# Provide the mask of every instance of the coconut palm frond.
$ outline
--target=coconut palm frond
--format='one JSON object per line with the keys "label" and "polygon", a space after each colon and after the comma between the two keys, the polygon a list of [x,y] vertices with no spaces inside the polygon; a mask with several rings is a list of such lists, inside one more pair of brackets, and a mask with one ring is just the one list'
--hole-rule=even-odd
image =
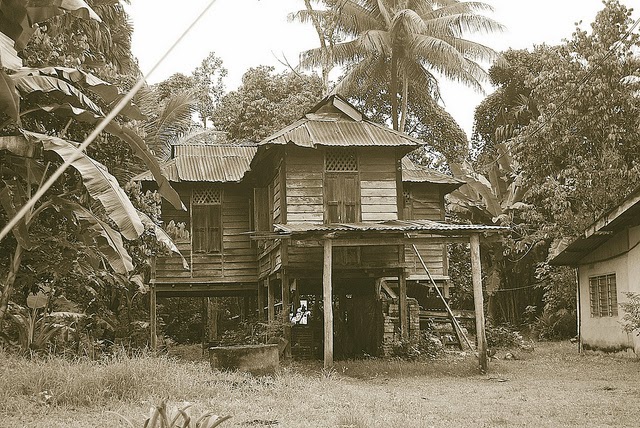
{"label": "coconut palm frond", "polygon": [[438,17],[424,21],[427,28],[427,33],[435,35],[449,35],[455,37],[463,37],[467,34],[472,33],[486,34],[503,32],[505,28],[502,24],[492,19],[480,15],[470,14],[457,14],[455,15],[449,15]]}
{"label": "coconut palm frond", "polygon": [[465,2],[455,1],[437,8],[431,9],[431,11],[421,16],[426,20],[444,16],[462,14],[470,14],[486,12],[494,12],[494,7],[489,4],[482,2]]}
{"label": "coconut palm frond", "polygon": [[145,131],[147,135],[146,141],[157,156],[163,160],[167,159],[170,153],[170,141],[176,135],[184,132],[192,126],[192,115],[196,99],[194,94],[190,92],[183,92],[171,96],[157,113],[156,117],[145,125]]}
{"label": "coconut palm frond", "polygon": [[460,38],[454,38],[442,37],[442,39],[448,43],[462,54],[465,58],[481,62],[490,62],[495,61],[501,58],[500,54],[491,48],[482,44],[473,41]]}

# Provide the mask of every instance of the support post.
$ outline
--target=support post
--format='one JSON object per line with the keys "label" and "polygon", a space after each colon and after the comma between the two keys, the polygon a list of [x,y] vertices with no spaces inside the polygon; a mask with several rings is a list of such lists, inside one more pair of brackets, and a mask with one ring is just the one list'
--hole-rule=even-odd
{"label": "support post", "polygon": [[263,321],[264,319],[264,289],[262,284],[259,280],[258,282],[257,293],[257,306],[258,312],[257,317],[259,321]]}
{"label": "support post", "polygon": [[268,322],[273,322],[275,319],[275,292],[273,284],[270,278],[266,279],[268,294]]}
{"label": "support post", "polygon": [[478,234],[472,234],[470,238],[471,265],[472,273],[472,279],[474,294],[474,300],[476,327],[477,349],[481,373],[485,373],[487,369],[487,349],[485,329],[485,322],[481,272],[480,243]]}
{"label": "support post", "polygon": [[207,298],[207,324],[206,328],[207,332],[207,341],[210,342],[217,341],[218,337],[218,311],[217,298],[213,297],[214,298]]}
{"label": "support post", "polygon": [[407,296],[407,288],[406,277],[404,269],[400,269],[398,274],[399,290],[399,312],[400,322],[401,336],[403,340],[407,340],[409,337],[409,324]]}
{"label": "support post", "polygon": [[289,316],[290,312],[290,287],[289,280],[288,276],[284,270],[283,270],[281,274],[281,282],[282,304],[282,311],[281,316],[284,327],[283,329],[284,337],[287,343],[284,353],[285,357],[291,357],[291,325]]}
{"label": "support post", "polygon": [[150,332],[151,336],[150,339],[150,343],[152,351],[157,351],[157,325],[156,300],[157,298],[156,293],[155,286],[151,286],[150,295]]}
{"label": "support post", "polygon": [[323,281],[323,296],[324,318],[324,368],[327,369],[333,367],[333,320],[332,297],[332,243],[330,239],[325,239],[323,243],[324,245]]}

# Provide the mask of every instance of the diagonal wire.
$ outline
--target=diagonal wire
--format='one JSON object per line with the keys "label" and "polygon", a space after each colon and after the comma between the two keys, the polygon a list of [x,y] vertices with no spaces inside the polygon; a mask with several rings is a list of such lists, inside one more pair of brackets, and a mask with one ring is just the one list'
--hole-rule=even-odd
{"label": "diagonal wire", "polygon": [[125,106],[130,102],[140,88],[145,84],[147,77],[151,75],[168,56],[174,49],[197,24],[214,4],[217,0],[211,0],[201,12],[145,75],[142,75],[135,85],[97,126],[78,148],[78,154],[71,157],[62,164],[37,191],[27,202],[5,226],[0,233],[0,241],[9,234],[12,229],[28,211],[34,207],[37,202],[74,161],[81,157],[80,153],[84,151]]}

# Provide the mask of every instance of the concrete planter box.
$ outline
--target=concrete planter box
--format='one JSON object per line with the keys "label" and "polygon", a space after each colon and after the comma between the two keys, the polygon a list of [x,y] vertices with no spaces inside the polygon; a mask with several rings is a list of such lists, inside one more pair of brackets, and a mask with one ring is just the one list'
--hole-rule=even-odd
{"label": "concrete planter box", "polygon": [[278,344],[266,344],[262,345],[250,345],[209,347],[209,358],[212,369],[225,370],[236,370],[251,373],[255,375],[260,375],[273,374],[279,366],[279,348]]}

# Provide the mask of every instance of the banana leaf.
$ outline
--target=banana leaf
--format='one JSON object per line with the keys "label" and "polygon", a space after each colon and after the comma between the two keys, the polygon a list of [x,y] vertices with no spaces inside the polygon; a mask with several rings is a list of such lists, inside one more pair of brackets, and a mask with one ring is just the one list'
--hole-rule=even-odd
{"label": "banana leaf", "polygon": [[70,162],[71,166],[79,172],[82,177],[83,183],[90,195],[102,205],[110,219],[115,222],[123,236],[130,240],[136,239],[144,232],[144,227],[138,216],[136,211],[129,199],[114,177],[99,163],[77,149],[76,145],[68,141],[56,137],[25,131],[21,131],[29,142],[42,144],[45,151],[52,151],[59,155],[63,160]]}
{"label": "banana leaf", "polygon": [[20,106],[20,98],[18,94],[14,83],[10,76],[8,76],[0,67],[0,112],[5,113],[19,125],[20,125],[20,118],[19,114]]}
{"label": "banana leaf", "polygon": [[[74,68],[55,66],[35,68],[22,68],[14,74],[10,76],[15,79],[26,76],[47,76],[65,81],[74,86],[93,93],[97,95],[107,104],[112,107],[122,99],[123,95],[119,93],[118,88],[114,85],[103,80],[89,73]],[[120,114],[132,120],[143,120],[147,117],[134,105],[129,103],[121,110]]]}
{"label": "banana leaf", "polygon": [[[5,186],[0,191],[0,204],[9,218],[13,218],[22,205],[26,202],[26,198],[23,192],[18,191],[20,185],[11,185],[5,182]],[[33,245],[29,238],[28,229],[24,217],[13,227],[12,232],[18,243],[26,250],[33,248]]]}
{"label": "banana leaf", "polygon": [[81,226],[82,230],[81,233],[85,243],[90,244],[92,242],[96,245],[100,254],[104,256],[111,267],[118,273],[123,274],[127,274],[133,271],[134,267],[130,256],[124,246],[120,233],[116,231],[104,222],[99,219],[91,212],[82,206],[74,202],[59,198],[54,198],[54,201],[59,208],[71,210]]}

